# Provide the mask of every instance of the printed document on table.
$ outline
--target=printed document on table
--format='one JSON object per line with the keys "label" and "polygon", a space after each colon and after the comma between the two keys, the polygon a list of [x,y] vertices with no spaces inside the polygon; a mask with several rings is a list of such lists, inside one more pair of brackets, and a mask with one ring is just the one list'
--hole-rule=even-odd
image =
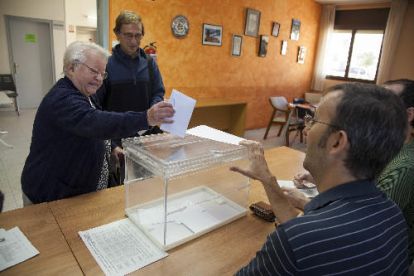
{"label": "printed document on table", "polygon": [[221,142],[238,145],[240,141],[245,140],[245,139],[239,137],[219,130],[204,125],[200,125],[200,126],[195,127],[188,130],[187,133],[198,137],[210,139],[216,141]]}
{"label": "printed document on table", "polygon": [[130,219],[126,218],[109,224],[83,231],[78,232],[83,241],[101,268],[107,276],[111,275],[126,275],[161,259],[169,255],[157,247]]}
{"label": "printed document on table", "polygon": [[160,128],[165,131],[169,132],[182,138],[184,137],[194,109],[196,102],[196,100],[181,93],[177,90],[173,89],[171,96],[169,100],[175,110],[175,114],[171,119],[175,121],[171,124],[161,124]]}
{"label": "printed document on table", "polygon": [[0,229],[0,272],[10,267],[20,263],[29,259],[39,254],[39,252],[31,243],[25,236],[17,226],[7,231],[4,229]]}

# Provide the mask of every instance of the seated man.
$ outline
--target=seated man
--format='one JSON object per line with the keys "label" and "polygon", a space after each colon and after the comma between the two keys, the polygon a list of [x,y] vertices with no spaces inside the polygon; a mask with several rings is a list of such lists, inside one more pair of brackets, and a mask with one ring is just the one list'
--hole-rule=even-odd
{"label": "seated man", "polygon": [[324,97],[316,111],[315,118],[310,121],[304,131],[307,136],[307,152],[303,165],[314,178],[319,194],[305,206],[303,215],[292,205],[279,187],[276,177],[269,172],[260,143],[249,141],[240,142],[249,147],[249,157],[250,163],[247,168],[231,167],[230,169],[262,182],[272,208],[276,216],[281,223],[268,237],[262,249],[258,251],[250,263],[239,271],[238,275],[309,275],[344,274],[367,275],[371,274],[394,275],[404,275],[408,274],[407,227],[399,207],[376,188],[374,181],[392,158],[398,153],[404,142],[407,131],[407,120],[401,120],[405,113],[403,105],[396,95],[380,87],[357,84],[335,85]]}
{"label": "seated man", "polygon": [[[399,206],[402,211],[408,226],[409,234],[409,263],[412,264],[414,259],[414,140],[412,136],[414,132],[414,81],[405,79],[386,81],[383,86],[398,95],[405,105],[406,111],[404,118],[408,117],[408,132],[403,147],[396,157],[391,161],[380,175],[376,182],[377,187]],[[285,189],[287,195],[295,207],[302,209],[309,200],[300,193],[296,192],[295,190]],[[295,177],[295,185],[301,188],[303,180],[313,182],[312,177],[308,174],[299,173]]]}

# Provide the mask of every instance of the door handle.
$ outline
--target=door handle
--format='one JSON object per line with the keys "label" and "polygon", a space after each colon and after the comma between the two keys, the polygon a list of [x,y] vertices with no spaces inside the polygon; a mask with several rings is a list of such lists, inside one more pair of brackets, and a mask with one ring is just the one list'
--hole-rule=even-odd
{"label": "door handle", "polygon": [[18,72],[17,68],[20,66],[16,63],[14,63],[14,73],[17,74]]}

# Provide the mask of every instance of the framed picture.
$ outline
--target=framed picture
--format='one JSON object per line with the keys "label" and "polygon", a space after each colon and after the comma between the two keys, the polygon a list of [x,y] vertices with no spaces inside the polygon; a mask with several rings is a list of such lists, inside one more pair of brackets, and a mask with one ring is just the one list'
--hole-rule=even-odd
{"label": "framed picture", "polygon": [[208,24],[203,24],[202,44],[207,45],[220,46],[222,45],[222,41],[223,27],[221,26],[212,25]]}
{"label": "framed picture", "polygon": [[261,57],[266,57],[267,51],[269,40],[269,36],[264,35],[260,35],[260,43],[259,52],[258,56]]}
{"label": "framed picture", "polygon": [[242,56],[241,55],[242,43],[242,39],[243,39],[242,35],[237,35],[233,34],[232,45],[231,56],[238,57]]}
{"label": "framed picture", "polygon": [[292,23],[290,39],[298,41],[299,39],[300,28],[301,22],[299,20],[293,19],[292,18]]}
{"label": "framed picture", "polygon": [[246,14],[245,31],[245,35],[257,37],[259,32],[260,22],[261,12],[256,10],[248,9],[247,10]]}
{"label": "framed picture", "polygon": [[280,24],[276,22],[273,22],[272,36],[278,37],[280,26]]}
{"label": "framed picture", "polygon": [[307,48],[302,46],[299,47],[298,56],[298,63],[303,64],[305,59]]}
{"label": "framed picture", "polygon": [[282,41],[281,51],[281,55],[286,55],[287,51],[288,42],[286,41]]}

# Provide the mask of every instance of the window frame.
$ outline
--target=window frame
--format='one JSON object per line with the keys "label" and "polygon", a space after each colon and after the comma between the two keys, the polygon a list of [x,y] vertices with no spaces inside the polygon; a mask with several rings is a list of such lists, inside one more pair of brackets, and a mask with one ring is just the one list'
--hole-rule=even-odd
{"label": "window frame", "polygon": [[[365,83],[376,84],[377,79],[378,75],[378,71],[382,54],[385,30],[384,29],[380,29],[376,30],[378,31],[382,30],[383,34],[380,51],[379,53],[377,66],[376,73],[374,79],[375,80],[368,80],[364,79],[352,78],[348,77],[349,74],[350,64],[352,56],[354,42],[357,31],[366,31],[365,29],[361,29],[353,28],[352,30],[351,28],[352,34],[351,39],[348,51],[348,57],[346,66],[345,71],[345,76],[343,77],[330,75],[326,75],[325,79],[334,80],[346,81],[353,82],[357,81],[358,82]],[[336,29],[339,30],[341,29]],[[368,30],[369,31],[372,29]]]}

